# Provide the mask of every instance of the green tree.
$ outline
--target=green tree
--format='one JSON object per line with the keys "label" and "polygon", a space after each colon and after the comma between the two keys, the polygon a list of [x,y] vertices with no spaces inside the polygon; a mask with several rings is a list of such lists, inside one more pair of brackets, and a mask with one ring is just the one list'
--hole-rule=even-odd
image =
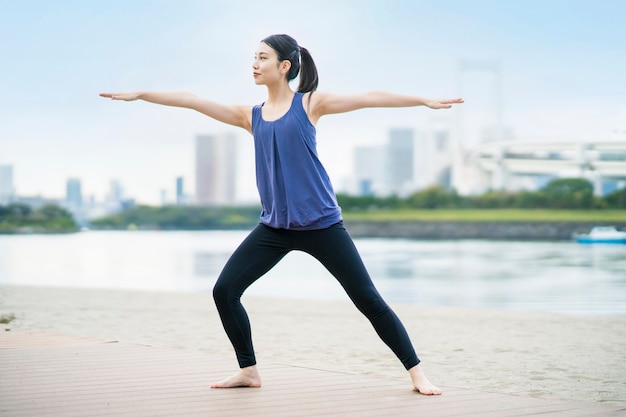
{"label": "green tree", "polygon": [[485,209],[508,208],[512,208],[516,206],[517,200],[517,193],[513,193],[501,191],[489,191],[480,195],[472,196],[467,198],[467,206],[473,208]]}
{"label": "green tree", "polygon": [[609,208],[626,209],[626,188],[615,191],[605,196],[604,200]]}
{"label": "green tree", "polygon": [[359,196],[355,196],[341,193],[337,193],[337,197],[338,203],[343,210],[348,211],[359,211],[374,210],[398,208],[402,204],[401,200],[395,195],[384,197],[377,197],[373,195]]}
{"label": "green tree", "polygon": [[33,210],[30,206],[25,204],[19,203],[13,203],[7,206],[6,206],[4,211],[6,217],[21,218],[25,218],[31,215]]}
{"label": "green tree", "polygon": [[581,178],[564,178],[553,180],[544,187],[543,191],[545,195],[547,205],[549,208],[564,209],[589,209],[594,207],[593,186],[589,181]]}
{"label": "green tree", "polygon": [[141,229],[188,230],[221,229],[246,228],[258,223],[260,210],[258,207],[190,207],[168,206],[162,207],[140,206],[134,206],[120,213],[91,221],[91,226],[95,228],[114,229],[125,229],[131,227],[137,227]]}
{"label": "green tree", "polygon": [[72,232],[77,230],[78,228],[71,214],[67,210],[55,205],[47,205],[35,210],[29,206],[24,204],[11,204],[10,206],[0,207],[0,231],[10,233],[27,231],[34,232]]}
{"label": "green tree", "polygon": [[38,213],[47,219],[56,219],[63,218],[72,217],[71,213],[65,209],[56,205],[49,204],[51,205],[46,205],[38,209],[37,212]]}
{"label": "green tree", "polygon": [[515,195],[515,201],[514,208],[530,209],[534,209],[543,208],[547,207],[547,204],[545,194],[543,191],[521,191]]}
{"label": "green tree", "polygon": [[406,203],[410,208],[423,209],[454,208],[461,206],[462,199],[456,192],[455,190],[447,189],[441,186],[432,186],[414,193],[406,199]]}

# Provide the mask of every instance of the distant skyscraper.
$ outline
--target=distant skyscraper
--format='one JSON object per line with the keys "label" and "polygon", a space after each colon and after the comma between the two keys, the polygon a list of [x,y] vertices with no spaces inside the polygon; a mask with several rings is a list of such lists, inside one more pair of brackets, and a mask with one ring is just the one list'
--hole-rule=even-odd
{"label": "distant skyscraper", "polygon": [[13,167],[10,165],[0,165],[0,205],[6,205],[11,203],[15,200],[13,180]]}
{"label": "distant skyscraper", "polygon": [[119,180],[114,179],[110,181],[110,189],[107,200],[112,203],[118,204],[124,200],[124,190],[122,185]]}
{"label": "distant skyscraper", "polygon": [[415,158],[414,169],[415,185],[416,189],[420,189],[437,185],[445,187],[450,187],[453,150],[450,130],[445,126],[438,126],[427,131],[421,131],[417,137],[415,143]]}
{"label": "distant skyscraper", "polygon": [[384,152],[382,146],[364,146],[354,148],[354,166],[357,183],[357,193],[360,195],[369,195],[376,194],[382,190],[380,188],[384,179]]}
{"label": "distant skyscraper", "polygon": [[116,179],[112,179],[110,182],[109,192],[107,194],[105,199],[105,203],[106,211],[112,214],[124,209],[133,204],[133,200],[125,198],[124,193],[124,189],[122,183]]}
{"label": "distant skyscraper", "polygon": [[183,177],[177,177],[176,180],[176,204],[179,205],[183,205],[184,203],[184,181]]}
{"label": "distant skyscraper", "polygon": [[413,129],[392,129],[389,133],[389,140],[387,150],[387,161],[386,165],[387,183],[387,191],[390,193],[403,194],[413,186],[414,178],[414,133]]}
{"label": "distant skyscraper", "polygon": [[75,178],[71,178],[67,180],[66,187],[66,203],[70,210],[77,210],[81,208],[83,203],[81,187],[81,183],[80,179]]}
{"label": "distant skyscraper", "polygon": [[196,200],[198,204],[209,205],[226,205],[234,203],[236,192],[236,136],[229,134],[219,135],[197,135],[196,140]]}

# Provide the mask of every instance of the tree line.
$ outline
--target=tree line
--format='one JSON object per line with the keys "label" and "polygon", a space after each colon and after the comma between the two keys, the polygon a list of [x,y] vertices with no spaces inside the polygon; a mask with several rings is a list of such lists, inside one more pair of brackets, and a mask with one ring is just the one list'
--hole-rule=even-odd
{"label": "tree line", "polygon": [[[477,196],[461,196],[453,190],[440,187],[430,187],[414,193],[405,198],[394,196],[388,197],[337,195],[339,204],[344,212],[407,209],[500,209],[507,208],[530,209],[597,209],[626,208],[626,190],[620,190],[602,198],[593,196],[593,187],[588,180],[574,178],[572,179],[556,179],[539,191],[524,191],[515,193],[500,191],[491,191]],[[97,229],[123,229],[130,228],[172,230],[234,229],[250,227],[259,222],[260,206],[235,207],[166,206],[162,207],[136,206],[114,215],[92,221],[91,227]]]}
{"label": "tree line", "polygon": [[90,225],[92,229],[129,229],[180,230],[232,229],[248,228],[259,222],[260,207],[256,206],[244,207],[226,207],[216,206],[212,207],[196,206],[169,206],[157,207],[138,205],[125,210],[119,213],[91,221]]}
{"label": "tree line", "polygon": [[4,206],[0,206],[0,233],[29,232],[73,232],[78,230],[78,226],[74,220],[70,212],[56,205],[47,205],[34,209],[28,205],[19,203],[14,203]]}
{"label": "tree line", "polygon": [[626,209],[626,189],[619,190],[602,197],[596,197],[593,193],[593,186],[588,180],[577,178],[565,178],[552,180],[543,188],[537,191],[521,191],[517,192],[497,191],[489,191],[480,195],[464,196],[458,194],[454,189],[450,189],[440,186],[434,186],[423,189],[403,198],[394,195],[386,197],[366,196],[353,196],[345,194],[337,194],[339,204],[345,212],[360,211],[407,209],[555,209]]}
{"label": "tree line", "polygon": [[[626,188],[602,197],[593,196],[593,185],[585,179],[571,178],[554,180],[541,190],[516,192],[490,191],[479,195],[461,196],[455,190],[437,186],[430,187],[416,192],[404,198],[393,195],[389,197],[336,195],[344,213],[381,210],[432,209],[554,209],[626,209]],[[128,229],[183,230],[246,229],[258,223],[261,209],[259,205],[231,207],[171,206],[157,207],[138,205],[115,214],[90,221],[91,229],[117,230]],[[65,232],[79,230],[69,211],[54,205],[47,205],[35,210],[25,204],[11,204],[7,206],[0,206],[0,233],[9,233],[19,231]]]}

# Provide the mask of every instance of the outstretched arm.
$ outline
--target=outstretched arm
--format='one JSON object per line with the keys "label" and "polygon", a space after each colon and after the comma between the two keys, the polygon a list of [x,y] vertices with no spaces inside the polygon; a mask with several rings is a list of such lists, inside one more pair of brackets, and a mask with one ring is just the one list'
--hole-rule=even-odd
{"label": "outstretched arm", "polygon": [[[433,99],[376,91],[375,92],[353,95],[342,95],[320,92],[316,92],[312,94],[309,108],[309,116],[316,121],[323,115],[330,114],[342,113],[364,108],[383,107],[402,107],[425,106],[434,109],[444,109],[451,108],[453,104],[463,103],[463,99],[459,98],[453,99]],[[303,99],[308,99],[308,96]]]}
{"label": "outstretched arm", "polygon": [[180,92],[129,92],[127,93],[100,93],[101,97],[127,101],[142,100],[153,103],[170,106],[193,109],[210,117],[219,121],[251,131],[251,107],[239,105],[225,105],[198,97],[190,93]]}

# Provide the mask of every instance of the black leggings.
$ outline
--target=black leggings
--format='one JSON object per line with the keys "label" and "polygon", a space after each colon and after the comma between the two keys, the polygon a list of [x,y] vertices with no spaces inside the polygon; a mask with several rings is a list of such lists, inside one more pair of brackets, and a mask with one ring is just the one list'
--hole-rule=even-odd
{"label": "black leggings", "polygon": [[403,325],[375,288],[351,238],[341,222],[325,229],[309,231],[298,231],[272,228],[262,224],[258,225],[241,244],[228,261],[218,279],[213,290],[213,296],[225,330],[235,350],[239,366],[242,368],[256,364],[251,335],[249,319],[240,299],[246,288],[276,265],[291,250],[301,250],[315,257],[334,275],[358,309],[367,317],[380,337],[396,355],[407,370],[420,362]]}

